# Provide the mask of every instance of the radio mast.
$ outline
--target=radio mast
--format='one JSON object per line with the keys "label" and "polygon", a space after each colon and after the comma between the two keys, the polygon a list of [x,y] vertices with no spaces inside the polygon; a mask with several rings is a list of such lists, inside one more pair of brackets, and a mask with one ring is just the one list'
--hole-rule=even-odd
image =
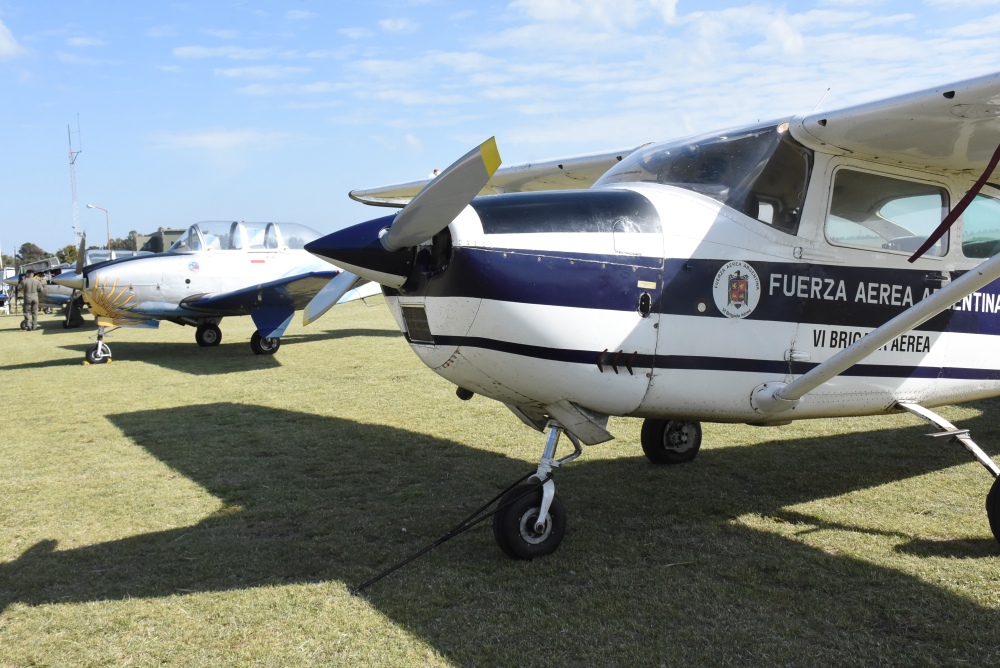
{"label": "radio mast", "polygon": [[[78,150],[74,152],[72,142],[72,134],[69,124],[67,127],[69,142],[69,162],[71,182],[73,222],[73,231],[76,238],[80,238],[81,234],[79,229],[77,193],[75,171],[75,162],[77,157],[82,151],[82,147]],[[77,116],[78,126],[77,134],[79,141],[80,136],[79,115]]]}

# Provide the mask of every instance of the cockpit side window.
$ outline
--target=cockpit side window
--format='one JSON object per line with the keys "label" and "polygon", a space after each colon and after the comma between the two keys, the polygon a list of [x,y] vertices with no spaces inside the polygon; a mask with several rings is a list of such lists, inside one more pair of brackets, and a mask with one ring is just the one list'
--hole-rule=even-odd
{"label": "cockpit side window", "polygon": [[595,185],[636,182],[654,182],[691,190],[716,200],[780,231],[792,234],[797,233],[803,203],[812,165],[812,152],[794,141],[788,131],[788,122],[781,122],[651,146],[637,151],[607,172]]}
{"label": "cockpit side window", "polygon": [[971,258],[988,258],[1000,251],[1000,199],[990,194],[980,193],[974,199],[962,215],[963,221],[963,228],[962,249],[965,256]]}
{"label": "cockpit side window", "polygon": [[187,232],[175,241],[168,250],[177,252],[194,251],[201,251],[204,247],[201,234],[197,225],[194,225],[188,228]]}
{"label": "cockpit side window", "polygon": [[[826,224],[826,237],[833,244],[867,249],[905,253],[915,252],[939,224],[948,210],[948,191],[939,186],[845,168],[841,168],[835,173],[829,213]],[[932,256],[942,256],[947,253],[949,237],[946,233],[926,254]]]}
{"label": "cockpit side window", "polygon": [[267,249],[278,249],[281,245],[281,240],[278,228],[274,223],[268,223],[265,230],[264,241],[264,247]]}

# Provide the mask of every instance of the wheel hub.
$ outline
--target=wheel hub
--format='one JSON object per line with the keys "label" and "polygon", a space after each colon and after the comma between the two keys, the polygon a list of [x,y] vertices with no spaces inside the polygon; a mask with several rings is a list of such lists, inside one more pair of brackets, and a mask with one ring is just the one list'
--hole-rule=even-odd
{"label": "wheel hub", "polygon": [[[552,527],[550,516],[546,516],[544,523],[537,521],[539,512],[539,508],[531,508],[520,517],[520,535],[525,542],[534,545],[542,543],[550,536]],[[544,528],[540,531],[538,530],[540,526]]]}

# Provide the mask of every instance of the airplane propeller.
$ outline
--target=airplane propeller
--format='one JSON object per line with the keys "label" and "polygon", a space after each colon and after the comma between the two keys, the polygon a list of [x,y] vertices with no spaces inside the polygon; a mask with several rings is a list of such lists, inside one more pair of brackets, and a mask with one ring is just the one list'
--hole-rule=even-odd
{"label": "airplane propeller", "polygon": [[427,241],[446,228],[479,193],[500,166],[501,159],[493,136],[448,167],[418,193],[397,215],[384,217],[344,229],[307,244],[306,250],[331,260],[341,267],[370,280],[392,287],[400,287],[409,277],[413,254],[402,251]]}

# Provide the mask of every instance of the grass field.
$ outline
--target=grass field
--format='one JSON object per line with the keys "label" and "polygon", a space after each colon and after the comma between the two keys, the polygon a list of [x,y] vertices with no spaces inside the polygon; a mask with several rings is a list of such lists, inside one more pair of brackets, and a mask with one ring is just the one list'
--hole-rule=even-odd
{"label": "grass field", "polygon": [[[338,308],[307,330],[294,323],[275,358],[255,356],[249,351],[250,319],[225,320],[221,347],[205,350],[194,345],[194,330],[165,324],[158,330],[118,330],[110,342],[116,360],[107,366],[81,365],[91,329],[65,331],[56,316],[45,316],[42,332],[20,332],[17,317],[0,317],[0,362],[5,398],[0,431],[0,666],[297,666],[301,665],[624,666],[885,666],[996,665],[1000,660],[1000,549],[989,532],[984,507],[990,476],[957,446],[924,437],[929,429],[910,415],[797,423],[780,429],[705,424],[703,449],[693,464],[663,469],[646,463],[638,444],[639,420],[612,419],[616,441],[592,447],[555,477],[570,516],[567,536],[557,554],[531,562],[509,562],[494,544],[488,521],[355,597],[347,589],[430,542],[536,463],[544,439],[489,399],[460,402],[449,384],[419,364],[378,299],[371,309],[357,302]],[[941,409],[994,456],[1000,443],[999,401]]]}

